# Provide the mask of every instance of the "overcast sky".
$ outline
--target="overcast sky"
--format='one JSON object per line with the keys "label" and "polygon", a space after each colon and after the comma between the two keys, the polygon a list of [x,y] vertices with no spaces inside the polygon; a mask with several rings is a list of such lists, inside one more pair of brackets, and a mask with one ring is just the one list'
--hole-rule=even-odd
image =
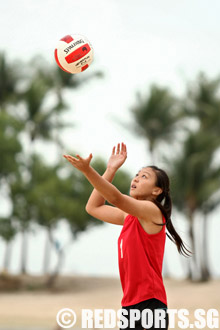
{"label": "overcast sky", "polygon": [[[150,159],[145,141],[135,136],[115,122],[117,118],[124,122],[131,122],[130,108],[135,104],[137,91],[146,94],[151,83],[169,87],[179,96],[183,95],[186,81],[192,81],[201,70],[211,78],[220,74],[220,5],[219,1],[186,0],[182,1],[170,0],[138,0],[134,1],[126,0],[86,0],[82,1],[66,0],[15,0],[1,1],[0,18],[0,48],[10,60],[22,59],[26,62],[35,56],[44,56],[50,64],[54,63],[54,49],[59,39],[68,34],[81,34],[86,36],[94,47],[94,61],[89,69],[79,75],[85,77],[98,70],[102,70],[105,75],[104,79],[97,79],[88,83],[76,91],[66,93],[71,109],[65,117],[76,126],[62,134],[66,149],[76,150],[85,156],[92,152],[94,157],[101,155],[107,161],[113,145],[124,140],[128,148],[128,158],[123,168],[134,174],[142,166],[149,163]],[[65,267],[65,272],[75,272],[88,274],[117,275],[117,238],[122,228],[112,225],[106,225],[83,234],[79,240],[71,249]],[[39,247],[45,242],[45,233],[39,230],[30,243],[30,253],[36,260],[28,265],[31,272],[39,273],[42,252]],[[216,250],[217,243],[216,226],[220,230],[216,215],[210,222],[210,230],[212,234],[211,251]],[[20,235],[13,244],[18,248],[14,251],[12,268],[15,273],[18,266]],[[186,229],[184,222],[177,215],[175,223],[183,236]],[[58,156],[54,151],[39,144],[37,148],[50,154],[52,160]],[[168,243],[166,253],[179,260],[175,249]],[[68,234],[64,223],[59,229],[64,242]],[[4,244],[0,241],[1,250],[4,251]],[[219,273],[219,263],[214,272]],[[212,263],[216,264],[214,253]],[[178,274],[182,273],[180,264]],[[216,256],[220,253],[218,246]]]}

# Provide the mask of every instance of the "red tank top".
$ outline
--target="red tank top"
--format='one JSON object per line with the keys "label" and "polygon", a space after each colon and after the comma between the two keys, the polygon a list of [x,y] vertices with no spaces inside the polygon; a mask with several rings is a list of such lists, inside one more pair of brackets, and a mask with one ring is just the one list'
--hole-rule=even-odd
{"label": "red tank top", "polygon": [[[162,277],[162,268],[165,244],[166,236],[166,230],[164,225],[158,234],[149,234],[145,232],[137,217],[130,215],[128,215],[125,219],[123,227],[118,240],[118,249],[119,271],[123,293],[123,297],[121,303],[122,307],[133,305],[148,299],[155,298],[167,305],[167,299]],[[165,219],[163,215],[163,223]]]}

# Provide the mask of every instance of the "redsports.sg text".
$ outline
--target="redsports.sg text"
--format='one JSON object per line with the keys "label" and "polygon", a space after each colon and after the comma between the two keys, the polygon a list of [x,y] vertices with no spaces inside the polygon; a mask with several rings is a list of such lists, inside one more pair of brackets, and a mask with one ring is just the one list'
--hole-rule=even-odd
{"label": "redsports.sg text", "polygon": [[136,309],[131,309],[128,322],[128,311],[124,309],[115,310],[111,309],[82,309],[77,323],[77,316],[74,310],[69,308],[62,308],[57,314],[56,319],[59,326],[65,329],[72,328],[76,325],[83,329],[92,329],[96,328],[105,329],[112,329],[117,328],[125,329],[129,326],[131,328],[135,328],[135,323],[141,320],[141,324],[143,328],[148,329],[152,327],[156,328],[165,327],[166,323],[166,312],[169,316],[169,329],[176,329],[177,327],[180,329],[219,329],[219,313],[217,309],[210,309],[206,311],[203,309],[196,309],[192,316],[187,309],[157,309],[153,311],[146,309],[141,312]]}

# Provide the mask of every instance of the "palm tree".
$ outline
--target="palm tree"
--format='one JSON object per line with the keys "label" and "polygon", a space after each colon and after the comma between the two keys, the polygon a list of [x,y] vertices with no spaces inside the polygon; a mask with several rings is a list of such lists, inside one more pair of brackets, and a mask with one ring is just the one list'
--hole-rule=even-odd
{"label": "palm tree", "polygon": [[197,79],[193,84],[189,84],[186,97],[184,103],[183,110],[187,116],[198,118],[200,126],[200,129],[211,133],[211,132],[216,134],[216,138],[219,138],[220,116],[220,99],[219,95],[220,85],[220,78],[209,80],[204,73],[200,73]]}
{"label": "palm tree", "polygon": [[[52,139],[51,132],[53,128],[53,119],[55,112],[54,105],[50,108],[45,106],[46,99],[50,91],[51,87],[46,76],[40,70],[35,72],[33,78],[32,76],[28,87],[25,91],[21,92],[19,96],[21,101],[25,104],[25,116],[23,116],[24,124],[24,131],[29,138],[30,144],[29,157],[26,161],[27,166],[29,166],[28,162],[30,162],[30,154],[33,149],[34,143],[36,140],[40,138],[48,141]],[[24,217],[20,219],[21,226],[23,239],[22,240],[21,267],[22,273],[26,273],[27,247],[27,232],[30,223],[28,219],[29,215],[27,212]]]}
{"label": "palm tree", "polygon": [[[20,77],[16,66],[8,63],[4,53],[0,53],[0,152],[1,156],[0,169],[0,182],[2,187],[4,187],[7,192],[10,181],[14,179],[14,176],[17,170],[17,165],[16,160],[22,150],[22,146],[18,138],[20,133],[23,128],[22,122],[17,118],[9,114],[7,110],[9,105],[19,101],[16,97],[16,89]],[[11,242],[17,231],[10,216],[0,216],[0,236],[4,239],[6,246],[4,260],[4,271],[7,271],[10,263],[11,249]]]}
{"label": "palm tree", "polygon": [[[63,90],[66,88],[70,89],[73,88],[75,89],[87,80],[96,77],[101,77],[101,72],[96,72],[87,77],[87,79],[81,80],[78,76],[65,73],[56,66],[52,67],[46,63],[44,59],[40,57],[33,58],[30,64],[26,69],[26,75],[23,80],[23,83],[18,90],[18,96],[22,108],[19,109],[18,117],[23,120],[25,136],[29,139],[29,160],[27,155],[26,162],[27,166],[31,165],[31,155],[36,141],[43,140],[47,142],[53,142],[60,149],[62,146],[62,142],[60,137],[60,133],[62,129],[72,126],[70,123],[64,123],[61,119],[60,113],[68,109],[68,107],[63,98]],[[22,252],[21,256],[22,260],[22,272],[25,273],[27,245],[26,237],[27,223],[27,219],[24,219],[23,237]]]}
{"label": "palm tree", "polygon": [[174,135],[176,134],[176,128],[182,116],[178,108],[176,99],[167,88],[160,88],[153,84],[150,89],[150,93],[148,98],[143,100],[138,95],[138,103],[132,110],[133,115],[135,121],[132,130],[137,134],[144,137],[149,144],[149,147],[152,159],[153,164],[155,160],[154,154],[156,146],[161,142],[171,143],[174,139]]}
{"label": "palm tree", "polygon": [[16,99],[16,87],[19,80],[19,73],[16,66],[11,64],[8,64],[6,57],[4,53],[0,53],[0,110],[6,110],[6,106],[11,103],[13,103]]}
{"label": "palm tree", "polygon": [[[219,126],[220,128],[220,99],[219,95],[220,87],[220,78],[218,77],[212,80],[208,79],[204,73],[200,73],[197,78],[196,81],[188,85],[187,95],[184,101],[183,112],[189,117],[193,117],[197,119],[199,124],[199,129],[205,136],[209,136],[209,140],[213,140],[215,145],[212,155],[209,156],[213,158],[218,149],[220,145]],[[206,206],[202,207],[203,217],[203,243],[201,248],[203,249],[201,264],[202,264],[202,273],[201,278],[206,281],[210,276],[207,263],[208,263],[207,252],[208,245],[207,242],[207,225],[208,215],[211,211],[215,209],[216,205],[216,200],[207,202]],[[215,177],[216,181],[220,178]]]}
{"label": "palm tree", "polygon": [[[59,134],[62,129],[72,125],[63,122],[58,115],[63,111],[68,109],[68,107],[64,101],[62,93],[64,88],[75,88],[81,85],[79,78],[64,72],[56,67],[51,69],[42,58],[32,59],[31,68],[28,66],[24,87],[19,89],[19,99],[22,106],[23,104],[23,113],[20,117],[24,124],[24,131],[29,140],[29,155],[32,153],[36,140],[43,140],[48,142],[53,141],[59,148],[63,146]],[[26,237],[27,223],[27,219],[24,219],[23,238],[21,260],[22,268],[22,273],[26,272],[25,268],[26,262],[27,242]],[[27,163],[32,161],[27,159],[26,162]],[[52,135],[56,133],[55,137]]]}
{"label": "palm tree", "polygon": [[[194,271],[197,270],[197,277],[201,277],[201,270],[198,263],[199,252],[196,249],[194,229],[194,225],[195,215],[205,210],[207,212],[214,209],[217,203],[213,203],[213,197],[219,189],[219,183],[220,167],[213,167],[212,161],[213,159],[213,153],[216,148],[218,142],[210,135],[204,134],[204,132],[199,130],[198,132],[193,132],[189,134],[184,143],[182,153],[171,159],[166,158],[166,162],[169,164],[172,187],[172,197],[174,204],[178,210],[186,214],[189,220],[189,237],[190,235],[192,249],[195,253],[192,259],[191,267],[188,276],[192,280]],[[208,235],[206,230],[205,235],[207,239]]]}
{"label": "palm tree", "polygon": [[[55,248],[57,255],[57,263],[52,273],[48,278],[47,283],[48,288],[52,286],[60,271],[62,266],[65,254],[67,248],[80,233],[96,225],[102,225],[102,222],[89,216],[85,210],[86,203],[92,190],[92,187],[81,173],[76,172],[71,169],[65,175],[60,175],[60,171],[63,167],[63,161],[59,162],[56,166],[46,164],[39,155],[33,154],[28,168],[29,174],[29,180],[20,184],[18,178],[15,182],[11,189],[14,197],[14,207],[13,214],[15,218],[17,212],[21,212],[18,218],[23,214],[24,219],[29,219],[45,228],[47,233],[47,240],[45,248],[44,262],[43,267],[44,274],[49,274],[50,254],[52,248]],[[54,235],[54,230],[60,221],[65,219],[70,227],[71,237],[62,247]],[[123,193],[129,189],[130,179],[125,171],[119,171],[115,178],[115,183]],[[100,173],[104,173],[105,164],[101,159],[96,159],[94,166]],[[21,180],[25,180],[24,175]],[[28,216],[24,217],[25,213]]]}
{"label": "palm tree", "polygon": [[[173,200],[174,204],[178,209],[187,212],[189,219],[189,233],[191,240],[193,250],[195,245],[195,240],[193,228],[194,218],[196,213],[204,210],[204,219],[207,219],[207,214],[215,208],[216,200],[212,202],[212,194],[219,188],[215,185],[219,181],[218,170],[213,168],[211,162],[215,153],[219,146],[220,109],[219,90],[219,79],[212,81],[208,81],[204,74],[201,74],[196,84],[195,84],[188,89],[187,97],[183,101],[178,101],[171,95],[167,89],[161,90],[153,85],[148,99],[143,102],[139,96],[139,105],[132,110],[135,118],[135,131],[140,135],[146,137],[149,143],[151,153],[155,151],[155,146],[163,141],[171,142],[177,138],[179,132],[185,133],[185,140],[182,154],[178,155],[170,161],[164,156],[164,160],[170,168],[175,180],[174,186]],[[196,133],[195,128],[191,129],[188,128],[188,118],[196,118],[199,127]],[[207,277],[208,271],[205,265],[207,258],[203,257],[202,261],[204,273]],[[205,195],[202,200],[198,200],[197,184],[201,188],[199,191]],[[200,180],[205,172],[207,176],[202,190]],[[208,182],[214,187],[212,192],[207,190]],[[204,230],[208,221],[203,220]],[[189,277],[192,277],[192,269],[189,269]],[[196,261],[194,257],[193,263],[192,267],[196,266]],[[204,231],[204,239],[207,239],[206,231]],[[203,250],[207,245],[205,240]],[[206,257],[206,252],[202,254]],[[206,276],[201,275],[202,279]],[[152,156],[153,161],[155,156]],[[204,202],[208,200],[208,203]]]}
{"label": "palm tree", "polygon": [[[155,160],[155,151],[157,146],[162,142],[169,143],[173,142],[176,132],[177,124],[181,125],[180,124],[180,120],[182,119],[182,115],[179,110],[177,100],[167,88],[160,88],[155,85],[151,85],[150,92],[148,98],[143,100],[138,94],[138,104],[134,107],[132,109],[134,120],[134,124],[131,129],[138,135],[143,136],[148,144],[151,156],[152,163],[154,164]],[[168,276],[168,265],[165,258],[164,261],[164,276]]]}
{"label": "palm tree", "polygon": [[[14,180],[15,174],[17,172],[18,168],[16,161],[16,159],[20,154],[22,150],[22,146],[18,139],[18,136],[22,128],[21,123],[12,116],[8,114],[3,109],[0,113],[0,152],[1,156],[0,167],[0,174],[1,192],[5,191],[5,197],[8,198],[8,188],[12,180]],[[15,235],[17,231],[15,225],[12,220],[10,216],[4,216],[0,215],[0,235],[5,242],[6,246],[4,260],[4,271],[7,271],[10,263],[11,249],[11,242]]]}
{"label": "palm tree", "polygon": [[6,244],[5,252],[4,256],[3,267],[3,272],[7,274],[10,264],[11,257],[12,247],[11,243],[17,232],[15,225],[12,220],[11,217],[0,217],[0,235],[4,240]]}

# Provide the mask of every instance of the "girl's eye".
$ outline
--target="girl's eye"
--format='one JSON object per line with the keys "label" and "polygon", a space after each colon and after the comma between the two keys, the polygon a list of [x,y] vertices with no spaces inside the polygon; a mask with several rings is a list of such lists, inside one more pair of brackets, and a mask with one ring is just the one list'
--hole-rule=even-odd
{"label": "girl's eye", "polygon": [[143,175],[141,176],[146,178],[146,175]]}

